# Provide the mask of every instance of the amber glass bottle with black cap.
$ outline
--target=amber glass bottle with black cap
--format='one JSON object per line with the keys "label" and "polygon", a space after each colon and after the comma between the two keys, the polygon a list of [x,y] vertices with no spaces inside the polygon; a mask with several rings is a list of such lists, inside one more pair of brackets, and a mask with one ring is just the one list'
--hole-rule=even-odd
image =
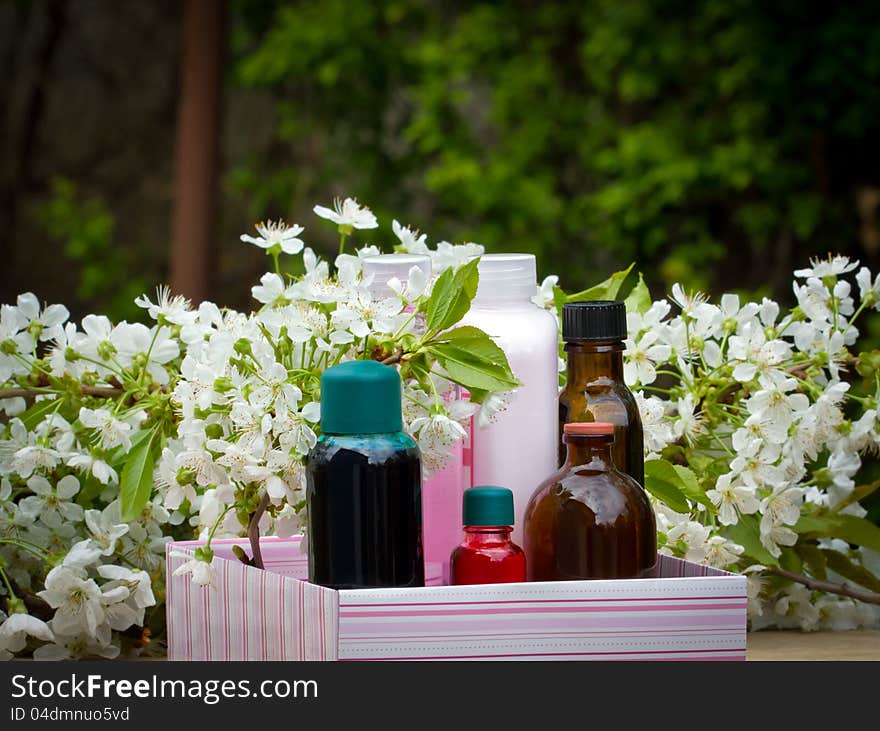
{"label": "amber glass bottle with black cap", "polygon": [[625,304],[619,302],[599,300],[564,304],[562,316],[562,332],[567,360],[567,381],[559,399],[560,434],[559,461],[560,465],[565,461],[566,449],[561,439],[564,424],[575,422],[606,422],[614,425],[613,460],[616,466],[644,486],[643,430],[637,404],[633,395],[624,382],[623,363],[624,340],[627,336]]}

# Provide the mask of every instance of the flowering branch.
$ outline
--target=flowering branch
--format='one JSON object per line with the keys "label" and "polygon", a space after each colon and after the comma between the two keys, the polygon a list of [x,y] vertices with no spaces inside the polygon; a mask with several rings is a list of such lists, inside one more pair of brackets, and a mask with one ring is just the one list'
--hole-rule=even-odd
{"label": "flowering branch", "polygon": [[398,351],[380,361],[383,364],[387,365],[391,365],[396,364],[400,362],[404,354],[403,350],[398,350]]}
{"label": "flowering branch", "polygon": [[[48,389],[44,387],[35,387],[34,389],[26,388],[22,388],[0,389],[0,400],[20,397],[23,398],[35,398],[40,395],[48,393],[55,393],[55,389]],[[80,385],[78,388],[80,394],[84,396],[90,396],[102,398],[115,398],[124,394],[125,392],[122,388],[110,387]]]}
{"label": "flowering branch", "polygon": [[259,524],[262,517],[268,507],[270,498],[266,491],[261,497],[256,509],[250,515],[247,529],[247,533],[252,552],[252,565],[260,569],[264,568],[261,551],[260,542],[260,533]]}
{"label": "flowering branch", "polygon": [[823,581],[776,567],[768,567],[767,572],[803,585],[814,591],[826,592],[848,597],[870,604],[880,605],[880,593],[862,589],[845,584]]}

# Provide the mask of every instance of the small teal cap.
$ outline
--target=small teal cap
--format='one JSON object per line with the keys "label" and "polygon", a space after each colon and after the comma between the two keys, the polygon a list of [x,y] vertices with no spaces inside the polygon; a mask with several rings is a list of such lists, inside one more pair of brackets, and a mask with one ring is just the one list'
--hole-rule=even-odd
{"label": "small teal cap", "polygon": [[512,526],[514,522],[514,504],[512,491],[506,488],[486,485],[473,487],[466,490],[463,495],[463,525],[468,526]]}
{"label": "small teal cap", "polygon": [[397,369],[371,360],[356,360],[333,366],[324,372],[321,379],[321,430],[327,434],[364,434],[398,432],[403,428],[401,410],[401,382]]}

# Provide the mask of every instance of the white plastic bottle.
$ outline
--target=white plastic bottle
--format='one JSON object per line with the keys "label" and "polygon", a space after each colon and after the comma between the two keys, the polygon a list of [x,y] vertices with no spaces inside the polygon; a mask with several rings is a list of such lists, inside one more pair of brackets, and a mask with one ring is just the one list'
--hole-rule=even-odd
{"label": "white plastic bottle", "polygon": [[498,414],[493,422],[482,429],[475,423],[472,432],[472,466],[471,485],[495,485],[509,488],[514,493],[515,523],[512,541],[521,545],[524,511],[533,492],[544,479],[556,470],[558,446],[558,329],[554,316],[530,301],[537,291],[535,256],[528,254],[487,254],[481,258],[479,266],[479,287],[470,310],[461,323],[478,327],[488,333],[505,352],[514,374],[523,385],[514,394],[506,410]]}
{"label": "white plastic bottle", "polygon": [[432,271],[431,259],[426,255],[395,253],[393,254],[382,254],[366,257],[362,263],[364,277],[372,277],[370,290],[374,297],[387,297],[394,296],[394,292],[387,286],[388,281],[394,278],[398,279],[403,285],[407,284],[410,272],[413,267],[420,269],[426,280],[430,279]]}

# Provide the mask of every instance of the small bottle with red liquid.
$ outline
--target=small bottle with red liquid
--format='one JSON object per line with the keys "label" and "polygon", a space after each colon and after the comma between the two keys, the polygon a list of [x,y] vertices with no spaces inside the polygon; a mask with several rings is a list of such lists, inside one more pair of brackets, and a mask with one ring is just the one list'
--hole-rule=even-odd
{"label": "small bottle with red liquid", "polygon": [[522,582],[526,581],[526,561],[524,551],[511,541],[514,519],[514,504],[512,490],[494,486],[476,486],[465,491],[463,499],[464,540],[453,552],[450,561],[450,584],[458,585]]}

